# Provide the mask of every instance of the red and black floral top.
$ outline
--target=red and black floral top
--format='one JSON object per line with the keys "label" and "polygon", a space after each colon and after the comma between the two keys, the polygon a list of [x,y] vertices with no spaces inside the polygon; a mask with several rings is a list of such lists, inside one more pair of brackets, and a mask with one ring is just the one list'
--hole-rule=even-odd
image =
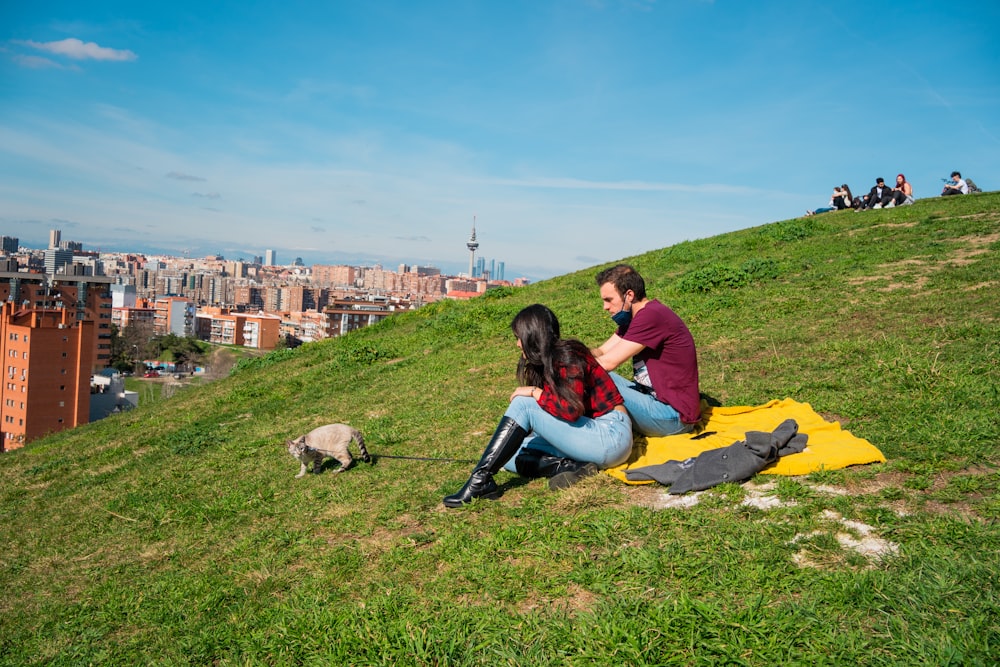
{"label": "red and black floral top", "polygon": [[569,380],[573,391],[583,399],[584,412],[574,408],[561,398],[547,385],[542,387],[538,402],[539,406],[548,413],[564,421],[573,422],[582,417],[596,418],[609,412],[619,405],[623,405],[624,401],[607,371],[599,365],[591,354],[587,353],[579,365],[559,367],[559,372],[562,378]]}

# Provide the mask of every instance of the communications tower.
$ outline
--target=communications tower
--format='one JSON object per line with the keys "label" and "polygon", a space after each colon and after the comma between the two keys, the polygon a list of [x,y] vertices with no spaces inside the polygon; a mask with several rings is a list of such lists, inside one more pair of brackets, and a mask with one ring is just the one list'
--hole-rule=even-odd
{"label": "communications tower", "polygon": [[479,244],[476,239],[475,221],[475,217],[474,215],[472,230],[470,238],[466,245],[470,252],[469,269],[468,275],[471,279],[473,276],[473,272],[475,253],[479,246]]}

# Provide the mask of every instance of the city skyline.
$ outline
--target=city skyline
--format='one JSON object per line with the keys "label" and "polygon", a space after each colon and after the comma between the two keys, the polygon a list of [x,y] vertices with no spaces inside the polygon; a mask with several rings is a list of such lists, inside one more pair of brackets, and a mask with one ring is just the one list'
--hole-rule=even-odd
{"label": "city skyline", "polygon": [[[445,275],[457,277],[465,276],[473,278],[481,277],[485,271],[489,272],[489,278],[503,280],[504,275],[497,276],[505,269],[505,261],[495,257],[489,258],[489,269],[486,265],[486,257],[481,257],[476,260],[476,269],[474,273],[471,261],[468,273],[461,271],[448,271],[445,266],[401,260],[397,262],[381,259],[358,261],[306,261],[301,257],[295,257],[288,261],[274,263],[278,253],[272,248],[266,248],[258,255],[232,257],[216,253],[207,253],[203,255],[192,255],[189,250],[181,254],[133,249],[119,249],[115,250],[85,247],[82,243],[74,239],[63,239],[61,229],[51,229],[47,231],[48,243],[34,243],[6,233],[0,228],[0,236],[5,242],[4,253],[15,254],[18,248],[39,251],[51,250],[59,248],[68,252],[76,250],[85,252],[112,255],[140,255],[148,257],[156,257],[182,259],[195,261],[206,260],[219,256],[230,262],[258,263],[264,266],[292,267],[297,265],[305,267],[314,265],[333,266],[343,265],[367,267],[405,266],[414,268],[421,267],[441,269]],[[16,242],[17,247],[7,249],[6,244]],[[533,280],[529,277],[522,276],[518,278]],[[458,263],[448,263],[448,266],[454,266]],[[68,260],[72,261],[71,253]],[[465,242],[468,249],[469,242]]]}
{"label": "city skyline", "polygon": [[876,178],[906,174],[918,199],[939,194],[942,180],[955,168],[988,190],[997,189],[995,156],[1000,144],[1000,54],[992,34],[1000,16],[998,3],[915,3],[889,15],[876,35],[867,22],[870,4],[849,0],[831,8],[820,2],[735,3],[707,0],[569,0],[490,2],[233,4],[54,2],[4,4],[0,11],[0,69],[5,101],[0,107],[0,231],[35,243],[53,226],[90,248],[176,255],[256,256],[271,247],[282,257],[308,261],[431,264],[459,273],[467,258],[464,243],[472,215],[485,253],[505,259],[508,275],[542,279],[695,239],[799,216],[827,202],[834,184],[866,192]]}

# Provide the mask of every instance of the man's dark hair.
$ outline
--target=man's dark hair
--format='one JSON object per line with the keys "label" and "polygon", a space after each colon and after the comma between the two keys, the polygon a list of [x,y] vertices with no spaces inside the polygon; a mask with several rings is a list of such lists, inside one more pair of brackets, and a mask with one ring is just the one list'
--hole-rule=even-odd
{"label": "man's dark hair", "polygon": [[951,177],[955,177],[962,178],[961,173],[957,171],[953,171],[951,174]]}
{"label": "man's dark hair", "polygon": [[882,177],[878,177],[876,180],[876,183],[884,183],[884,179]]}
{"label": "man's dark hair", "polygon": [[643,301],[646,297],[645,286],[643,278],[631,265],[620,264],[597,273],[596,280],[598,287],[610,282],[622,298],[628,290],[632,290],[636,301]]}

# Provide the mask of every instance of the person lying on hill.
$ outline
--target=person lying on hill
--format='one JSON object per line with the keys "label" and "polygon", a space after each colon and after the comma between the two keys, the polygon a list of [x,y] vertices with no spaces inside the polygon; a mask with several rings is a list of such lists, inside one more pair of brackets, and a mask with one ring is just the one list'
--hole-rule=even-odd
{"label": "person lying on hill", "polygon": [[886,206],[891,207],[896,206],[909,205],[914,203],[914,199],[912,195],[912,188],[903,174],[898,174],[896,178],[896,183],[890,194],[890,200]]}
{"label": "person lying on hill", "polygon": [[511,394],[509,405],[469,479],[459,491],[443,499],[444,506],[451,508],[459,507],[477,498],[493,499],[501,495],[492,476],[502,468],[526,477],[548,477],[550,489],[562,489],[603,468],[614,467],[626,461],[632,449],[632,427],[622,396],[606,370],[599,365],[585,345],[577,340],[560,338],[559,322],[554,313],[544,305],[537,304],[521,309],[510,324],[521,354],[516,375],[521,384]]}
{"label": "person lying on hill", "polygon": [[941,194],[942,196],[964,194],[968,194],[968,185],[962,178],[960,172],[956,171],[951,173],[951,182],[945,184]]}
{"label": "person lying on hill", "polygon": [[643,277],[632,267],[623,263],[600,272],[596,277],[604,309],[611,314],[618,329],[608,340],[592,351],[598,362],[605,369],[611,372],[631,358],[634,380],[628,380],[613,372],[611,376],[622,395],[635,431],[647,436],[661,436],[692,431],[701,418],[701,409],[696,348],[693,337],[685,324],[677,314],[659,301],[647,298]]}

